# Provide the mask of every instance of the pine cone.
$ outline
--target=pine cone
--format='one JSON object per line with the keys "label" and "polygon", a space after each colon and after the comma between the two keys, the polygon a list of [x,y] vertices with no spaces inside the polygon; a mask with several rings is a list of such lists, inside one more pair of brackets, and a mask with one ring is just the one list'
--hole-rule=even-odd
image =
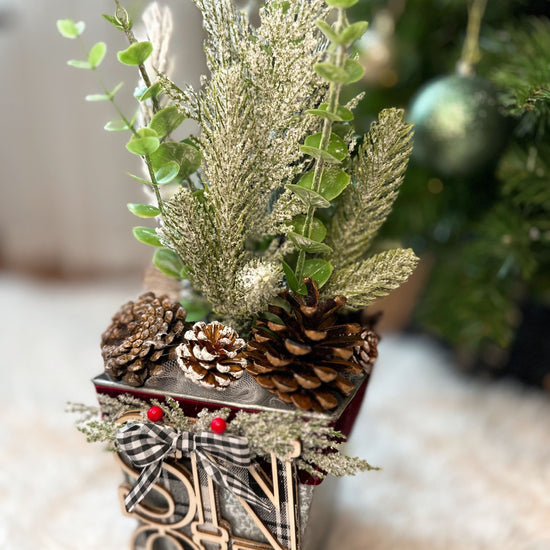
{"label": "pine cone", "polygon": [[378,334],[370,328],[363,327],[363,330],[360,335],[362,343],[354,348],[354,359],[363,369],[367,374],[371,374],[374,363],[378,356],[378,350],[377,348],[379,340]]}
{"label": "pine cone", "polygon": [[249,361],[247,369],[260,385],[286,402],[291,403],[303,410],[325,411],[334,409],[338,404],[338,396],[347,396],[354,390],[354,384],[342,374],[360,374],[363,370],[354,359],[354,348],[363,344],[360,335],[362,328],[358,323],[336,325],[336,313],[346,304],[346,298],[340,295],[320,302],[317,286],[310,278],[306,278],[307,295],[303,298],[285,290],[278,295],[289,304],[285,307],[269,306],[269,311],[279,317],[282,323],[260,319],[253,330],[247,353]]}
{"label": "pine cone", "polygon": [[141,386],[157,367],[161,358],[164,359],[169,348],[176,343],[178,338],[184,330],[185,310],[179,303],[174,303],[165,295],[158,297],[151,291],[140,296],[136,302],[131,301],[122,306],[113,318],[111,324],[102,335],[101,344],[106,373],[115,380],[123,380],[132,386]]}
{"label": "pine cone", "polygon": [[208,324],[201,322],[195,323],[192,328],[185,333],[185,339],[189,342],[180,344],[176,349],[177,356],[179,365],[188,377],[199,385],[220,390],[224,389],[243,375],[246,360],[241,351],[244,347],[245,343],[232,328],[225,326],[217,320]]}

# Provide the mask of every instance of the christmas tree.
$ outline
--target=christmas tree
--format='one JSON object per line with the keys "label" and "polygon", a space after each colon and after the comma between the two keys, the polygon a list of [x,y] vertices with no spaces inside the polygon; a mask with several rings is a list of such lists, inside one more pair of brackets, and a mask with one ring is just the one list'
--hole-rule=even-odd
{"label": "christmas tree", "polygon": [[464,366],[502,374],[513,372],[526,381],[550,387],[550,368],[545,362],[544,327],[548,320],[550,246],[550,177],[548,124],[550,119],[550,9],[547,2],[515,0],[496,2],[456,0],[411,0],[407,3],[392,1],[366,1],[357,6],[355,14],[373,21],[362,42],[361,51],[366,68],[366,98],[360,106],[364,126],[376,111],[388,104],[407,107],[407,117],[415,123],[414,157],[403,190],[381,236],[390,240],[408,233],[405,243],[426,258],[436,259],[415,317],[416,323],[441,337],[457,350]]}

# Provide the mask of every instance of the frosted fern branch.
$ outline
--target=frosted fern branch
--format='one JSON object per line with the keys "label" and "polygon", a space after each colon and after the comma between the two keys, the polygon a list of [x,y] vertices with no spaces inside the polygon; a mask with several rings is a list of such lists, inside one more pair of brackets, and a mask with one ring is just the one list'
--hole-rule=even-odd
{"label": "frosted fern branch", "polygon": [[398,194],[412,149],[412,125],[406,124],[403,119],[403,110],[388,109],[382,111],[377,122],[373,123],[363,143],[359,148],[357,157],[354,162],[353,175],[355,185],[349,185],[342,195],[340,203],[330,226],[327,242],[334,250],[331,260],[336,269],[343,268],[360,260],[368,250],[377,232],[386,219]]}
{"label": "frosted fern branch", "polygon": [[355,262],[344,268],[335,270],[327,285],[323,289],[323,294],[327,296],[342,295],[347,296],[347,305],[356,309],[366,307],[379,298],[384,296],[407,280],[417,265],[418,259],[411,249],[396,249],[383,252],[367,259]]}

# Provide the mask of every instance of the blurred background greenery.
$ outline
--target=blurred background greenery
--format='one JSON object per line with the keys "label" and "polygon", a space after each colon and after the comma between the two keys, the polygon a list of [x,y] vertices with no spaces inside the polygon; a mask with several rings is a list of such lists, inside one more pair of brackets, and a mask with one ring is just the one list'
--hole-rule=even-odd
{"label": "blurred background greenery", "polygon": [[354,17],[370,20],[370,27],[357,47],[367,73],[360,85],[366,92],[358,118],[360,131],[364,131],[381,108],[401,105],[416,126],[413,158],[395,208],[383,230],[383,240],[400,240],[404,246],[412,246],[424,261],[424,272],[428,274],[413,315],[412,327],[432,333],[454,348],[465,368],[493,376],[512,375],[550,390],[550,350],[547,335],[550,324],[550,134],[550,4],[544,0],[488,0],[480,28],[479,47],[481,54],[474,78],[458,74],[472,3],[465,0],[362,0],[354,9]]}

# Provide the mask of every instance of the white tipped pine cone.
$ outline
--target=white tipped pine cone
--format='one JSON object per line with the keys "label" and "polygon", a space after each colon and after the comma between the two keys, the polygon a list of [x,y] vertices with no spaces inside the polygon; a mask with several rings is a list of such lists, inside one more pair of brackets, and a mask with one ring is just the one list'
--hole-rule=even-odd
{"label": "white tipped pine cone", "polygon": [[245,341],[231,328],[217,321],[209,323],[201,322],[195,323],[192,328],[185,333],[184,337],[187,342],[179,345],[176,349],[178,363],[187,377],[199,385],[220,390],[224,389],[232,383],[240,379],[243,374],[247,362],[242,352],[245,346]]}

